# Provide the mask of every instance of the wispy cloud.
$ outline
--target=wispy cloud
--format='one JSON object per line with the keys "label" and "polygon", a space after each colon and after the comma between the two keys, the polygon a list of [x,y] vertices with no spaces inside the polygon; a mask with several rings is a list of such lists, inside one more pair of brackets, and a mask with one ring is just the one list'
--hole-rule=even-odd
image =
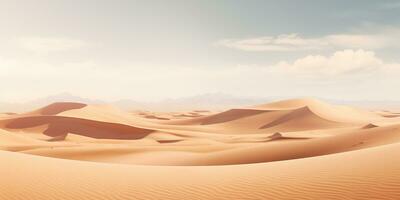
{"label": "wispy cloud", "polygon": [[320,42],[323,42],[319,40],[302,38],[296,34],[282,34],[284,35],[272,36],[268,36],[252,38],[242,39],[225,39],[216,43],[219,45],[231,48],[247,51],[287,51],[298,50],[319,49],[323,45],[327,45]]}
{"label": "wispy cloud", "polygon": [[[400,67],[400,63],[390,63],[376,55],[373,51],[361,50],[344,50],[335,52],[330,55],[309,55],[293,60],[283,60],[271,65],[245,65],[218,67],[214,67],[211,74],[209,68],[201,68],[194,66],[155,66],[132,62],[113,68],[106,67],[104,63],[88,60],[52,64],[43,61],[18,59],[14,60],[4,58],[0,60],[0,80],[6,83],[13,83],[12,88],[7,84],[0,85],[0,91],[8,94],[7,99],[21,99],[28,96],[36,97],[61,91],[72,91],[79,95],[92,95],[100,98],[112,95],[123,98],[132,97],[130,93],[121,93],[121,91],[133,91],[144,99],[151,99],[172,96],[192,95],[201,93],[222,91],[228,93],[239,95],[300,95],[304,93],[311,94],[320,94],[330,96],[330,91],[326,87],[352,90],[349,96],[356,98],[361,94],[368,95],[373,95],[371,92],[358,90],[357,85],[366,84],[372,90],[381,92],[383,87],[387,95],[394,94],[400,85],[398,78]],[[381,85],[376,85],[376,80],[382,81]]]}
{"label": "wispy cloud", "polygon": [[400,7],[400,2],[398,1],[396,2],[388,2],[381,4],[381,5],[380,7],[384,9],[399,9]]}
{"label": "wispy cloud", "polygon": [[65,51],[74,49],[78,49],[84,47],[88,45],[85,41],[75,39],[59,37],[21,37],[16,39],[17,45],[26,50],[41,54],[46,54],[50,52]]}
{"label": "wispy cloud", "polygon": [[298,75],[304,75],[316,77],[334,76],[343,75],[347,74],[356,75],[360,73],[376,71],[383,70],[387,70],[393,66],[393,64],[386,63],[381,59],[377,57],[373,51],[366,51],[361,49],[357,50],[350,50],[336,51],[331,56],[315,55],[310,55],[296,60],[292,62],[282,61],[271,67],[272,71],[292,73]]}
{"label": "wispy cloud", "polygon": [[356,49],[360,48],[365,49],[378,49],[393,46],[400,46],[400,30],[396,29],[391,29],[389,30],[385,30],[381,32],[373,34],[332,34],[319,37],[307,38],[294,33],[290,34],[284,34],[276,36],[268,36],[240,39],[224,39],[217,42],[217,45],[240,50],[247,51],[291,51],[314,50],[318,50],[330,48],[347,48]]}

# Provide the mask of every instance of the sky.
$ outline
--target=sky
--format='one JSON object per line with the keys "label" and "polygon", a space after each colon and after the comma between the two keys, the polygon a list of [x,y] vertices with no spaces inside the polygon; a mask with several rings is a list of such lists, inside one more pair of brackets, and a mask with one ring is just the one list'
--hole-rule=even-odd
{"label": "sky", "polygon": [[223,93],[244,97],[267,97],[271,96],[292,97],[307,96],[311,97],[350,100],[400,100],[400,56],[400,1],[357,0],[353,1],[303,0],[294,1],[240,0],[176,0],[108,1],[14,0],[0,0],[0,102],[21,102],[65,92],[84,97],[107,100],[130,99],[145,101],[153,101],[168,98],[177,98],[208,93]]}

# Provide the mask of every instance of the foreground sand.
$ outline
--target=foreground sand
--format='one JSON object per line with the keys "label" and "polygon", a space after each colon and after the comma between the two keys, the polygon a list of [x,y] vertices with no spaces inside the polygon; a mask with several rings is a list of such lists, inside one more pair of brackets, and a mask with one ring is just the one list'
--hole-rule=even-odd
{"label": "foreground sand", "polygon": [[400,121],[397,113],[386,111],[373,112],[346,107],[330,105],[313,99],[296,99],[245,108],[238,108],[222,112],[194,111],[186,113],[151,113],[147,112],[127,113],[108,106],[97,106],[74,103],[57,103],[29,113],[0,116],[0,178],[0,199],[397,199],[400,195]]}

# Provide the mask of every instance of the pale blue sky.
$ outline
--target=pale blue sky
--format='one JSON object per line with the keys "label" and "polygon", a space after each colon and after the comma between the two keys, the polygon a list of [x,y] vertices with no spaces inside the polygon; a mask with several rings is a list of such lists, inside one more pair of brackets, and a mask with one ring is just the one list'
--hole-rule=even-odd
{"label": "pale blue sky", "polygon": [[216,1],[150,1],[11,1],[0,0],[0,77],[4,83],[0,85],[0,101],[15,101],[23,99],[33,99],[61,92],[69,92],[80,96],[113,100],[124,98],[148,100],[187,96],[212,92],[221,92],[241,96],[313,96],[325,98],[364,99],[383,99],[400,100],[400,94],[395,94],[395,88],[400,86],[399,76],[400,24],[400,1],[257,1],[234,0]]}

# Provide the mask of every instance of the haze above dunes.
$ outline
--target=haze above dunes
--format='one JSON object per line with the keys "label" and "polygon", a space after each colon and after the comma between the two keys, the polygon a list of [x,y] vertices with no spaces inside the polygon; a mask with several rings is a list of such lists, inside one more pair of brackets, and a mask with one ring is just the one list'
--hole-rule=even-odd
{"label": "haze above dunes", "polygon": [[[55,102],[78,102],[91,105],[104,104],[111,105],[121,109],[129,111],[136,110],[148,110],[162,112],[179,112],[191,110],[217,110],[221,111],[227,109],[260,104],[281,99],[289,99],[290,97],[264,96],[245,97],[237,96],[225,93],[206,93],[197,95],[178,98],[173,98],[161,99],[150,101],[131,99],[107,100],[107,101],[94,98],[81,97],[70,93],[60,93],[41,98],[25,101],[10,102],[6,101],[0,101],[0,112],[10,112],[17,113],[28,112],[37,108],[46,106]],[[377,110],[385,109],[387,110],[400,111],[400,103],[397,101],[379,100],[381,101],[355,100],[322,99],[323,101],[335,104],[341,104],[350,106],[354,106]]]}
{"label": "haze above dunes", "polygon": [[[400,113],[385,111],[370,111],[346,106],[332,105],[316,99],[291,99],[271,103],[230,109],[222,112],[207,110],[195,110],[187,112],[152,112],[148,111],[126,112],[109,105],[92,105],[70,102],[59,102],[25,113],[4,113],[0,115],[0,158],[3,164],[0,168],[2,178],[0,199],[45,199],[55,195],[60,199],[81,199],[103,197],[107,199],[124,199],[128,198],[145,199],[230,199],[235,198],[246,199],[368,199],[374,197],[381,199],[395,199],[400,193],[400,161],[396,152],[400,150]],[[44,186],[52,189],[56,194],[43,191]]]}

